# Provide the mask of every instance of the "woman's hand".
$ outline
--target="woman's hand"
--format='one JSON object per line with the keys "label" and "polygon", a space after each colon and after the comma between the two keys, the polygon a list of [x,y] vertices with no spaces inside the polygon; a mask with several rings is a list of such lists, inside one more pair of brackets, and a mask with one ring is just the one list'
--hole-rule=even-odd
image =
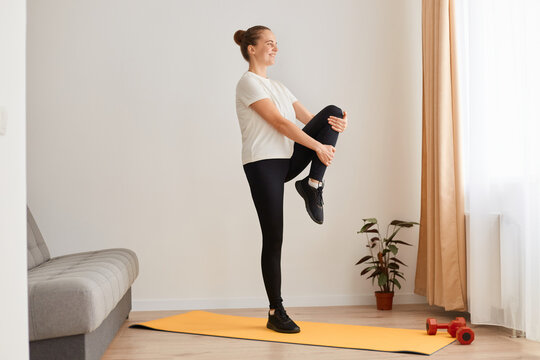
{"label": "woman's hand", "polygon": [[347,115],[346,111],[343,111],[343,117],[342,119],[334,116],[330,116],[328,119],[329,124],[332,125],[332,129],[340,133],[344,131],[346,129],[347,125]]}
{"label": "woman's hand", "polygon": [[316,151],[316,153],[319,159],[324,165],[328,167],[331,163],[334,156],[335,150],[335,148],[331,145],[321,144],[321,145]]}

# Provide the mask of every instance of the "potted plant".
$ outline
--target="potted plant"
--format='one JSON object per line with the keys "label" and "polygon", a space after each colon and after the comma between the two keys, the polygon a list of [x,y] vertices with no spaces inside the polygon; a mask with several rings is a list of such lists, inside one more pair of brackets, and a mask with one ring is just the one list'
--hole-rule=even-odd
{"label": "potted plant", "polygon": [[[367,246],[371,254],[363,257],[354,265],[365,264],[369,265],[361,271],[361,276],[366,275],[368,279],[372,278],[372,285],[376,279],[380,290],[375,292],[378,310],[391,310],[395,286],[401,289],[401,284],[397,278],[405,279],[399,265],[408,266],[396,257],[398,253],[398,245],[413,246],[405,241],[396,239],[396,236],[402,228],[410,228],[420,223],[397,220],[393,220],[387,227],[385,237],[381,236],[378,223],[376,218],[363,219],[364,223],[363,227],[357,233],[365,233],[367,238]],[[393,227],[389,237],[388,235],[391,225]]]}

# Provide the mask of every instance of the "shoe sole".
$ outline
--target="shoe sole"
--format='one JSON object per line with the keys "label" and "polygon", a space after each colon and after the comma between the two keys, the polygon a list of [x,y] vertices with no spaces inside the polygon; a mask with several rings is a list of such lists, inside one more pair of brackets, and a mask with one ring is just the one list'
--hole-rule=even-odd
{"label": "shoe sole", "polygon": [[307,211],[311,219],[318,224],[322,224],[324,222],[322,221],[318,221],[314,216],[311,211],[309,206],[309,202],[302,188],[301,182],[296,182],[295,185],[297,191],[304,200],[305,202],[306,211]]}
{"label": "shoe sole", "polygon": [[267,322],[267,328],[273,330],[277,332],[284,333],[296,333],[300,332],[300,331],[299,327],[297,330],[293,329],[294,330],[288,330],[280,329],[276,327],[272,324],[269,322]]}

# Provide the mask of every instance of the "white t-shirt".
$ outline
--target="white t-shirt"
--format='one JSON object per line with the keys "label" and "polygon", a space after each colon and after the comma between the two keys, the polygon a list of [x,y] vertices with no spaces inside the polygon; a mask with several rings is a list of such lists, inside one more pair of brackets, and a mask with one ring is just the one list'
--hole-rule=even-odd
{"label": "white t-shirt", "polygon": [[295,123],[295,112],[292,105],[297,99],[285,86],[278,81],[266,78],[249,71],[246,71],[238,82],[236,89],[236,111],[242,135],[242,165],[264,159],[279,158],[291,158],[294,148],[294,141],[280,133],[258,114],[249,105],[259,100],[266,98],[270,98],[275,104],[281,115],[293,123]]}

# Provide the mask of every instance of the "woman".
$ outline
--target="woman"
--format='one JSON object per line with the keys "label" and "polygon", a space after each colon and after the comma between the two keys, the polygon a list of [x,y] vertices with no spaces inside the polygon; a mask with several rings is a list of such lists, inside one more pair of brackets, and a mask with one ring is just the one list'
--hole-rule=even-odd
{"label": "woman", "polygon": [[[324,185],[323,177],[326,169],[333,161],[338,134],[347,127],[347,114],[331,104],[316,115],[312,115],[282,83],[266,77],[267,67],[273,65],[278,51],[277,42],[271,30],[264,26],[254,26],[245,31],[239,30],[234,33],[234,41],[239,45],[243,57],[249,64],[249,69],[242,76],[237,85],[236,92],[236,109],[242,135],[242,162],[257,212],[263,236],[261,263],[264,282],[270,305],[268,316],[267,328],[283,333],[296,333],[301,330],[287,314],[282,304],[281,291],[281,255],[283,228],[283,205],[284,183],[296,177],[311,162],[310,172],[307,177],[295,183],[296,189],[304,200],[308,214],[318,224],[323,224],[323,205],[322,192]],[[295,118],[304,124],[303,129],[299,129],[295,124]]]}

